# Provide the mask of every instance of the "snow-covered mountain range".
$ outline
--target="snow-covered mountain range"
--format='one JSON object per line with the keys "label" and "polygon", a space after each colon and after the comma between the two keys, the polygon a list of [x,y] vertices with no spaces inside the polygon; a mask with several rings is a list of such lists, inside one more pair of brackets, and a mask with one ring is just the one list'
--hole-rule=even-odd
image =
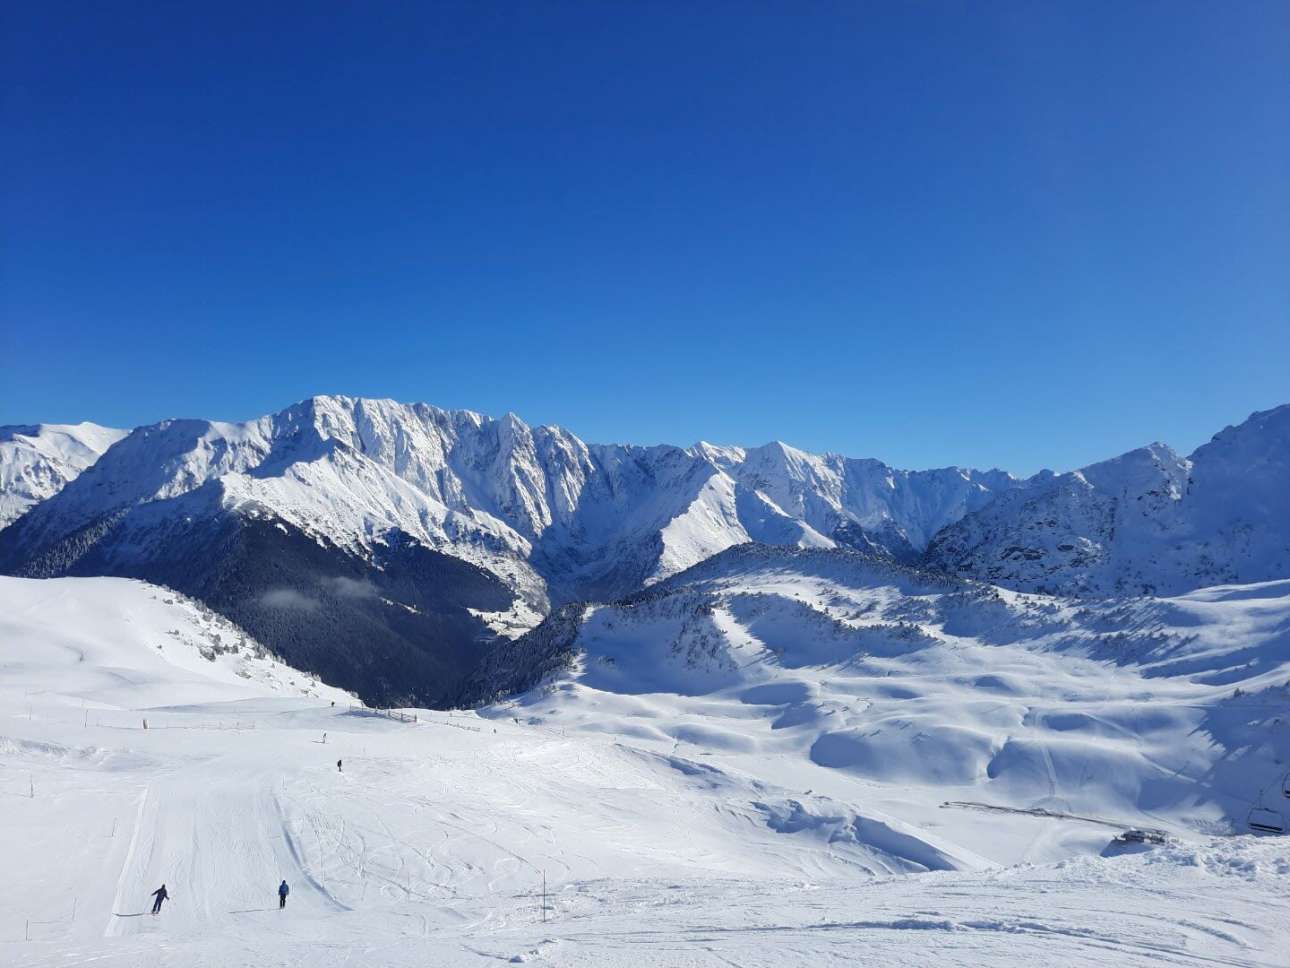
{"label": "snow-covered mountain range", "polygon": [[[778,443],[755,448],[589,445],[559,427],[530,427],[513,415],[494,420],[472,412],[344,397],[316,397],[272,415],[242,424],[177,420],[135,430],[88,476],[27,519],[5,545],[22,544],[23,565],[32,571],[62,571],[92,547],[102,548],[107,534],[71,550],[66,539],[108,518],[149,506],[154,519],[162,506],[190,515],[216,509],[274,516],[305,533],[363,555],[392,530],[491,570],[540,609],[552,599],[618,596],[693,564],[727,547],[749,541],[806,546],[849,546],[912,560],[936,532],[1020,483],[1000,471],[899,471],[878,461],[812,455]],[[146,538],[116,550],[113,557],[148,555]],[[86,465],[64,460],[59,470],[65,480]]]}
{"label": "snow-covered mountain range", "polygon": [[[998,470],[899,471],[876,460],[810,454],[777,442],[759,448],[590,445],[563,429],[385,400],[322,395],[245,424],[175,419],[131,431],[48,427],[5,437],[3,505],[26,510],[0,533],[0,572],[32,576],[121,575],[171,584],[221,610],[292,661],[375,698],[404,698],[399,682],[435,680],[405,698],[439,701],[481,641],[500,631],[517,635],[562,601],[618,599],[743,543],[854,550],[1024,590],[1072,594],[1175,592],[1223,581],[1258,581],[1290,576],[1290,405],[1255,415],[1184,459],[1158,444],[1065,475],[1043,472],[1024,481]],[[370,681],[377,667],[400,669],[375,690]],[[342,645],[357,637],[373,652],[360,656]],[[426,665],[427,637],[437,658]]]}

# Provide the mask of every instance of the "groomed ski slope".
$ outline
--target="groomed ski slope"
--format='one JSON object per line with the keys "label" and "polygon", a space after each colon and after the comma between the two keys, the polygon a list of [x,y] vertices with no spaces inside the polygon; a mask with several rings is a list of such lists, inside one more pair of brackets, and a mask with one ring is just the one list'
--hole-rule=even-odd
{"label": "groomed ski slope", "polygon": [[[722,694],[621,693],[587,680],[584,670],[523,702],[477,714],[418,713],[414,724],[381,717],[265,657],[191,603],[145,583],[108,579],[20,580],[0,579],[0,857],[0,963],[24,966],[475,966],[517,963],[590,966],[691,965],[1020,965],[1042,958],[1051,965],[1283,965],[1290,940],[1290,850],[1285,839],[1212,836],[1177,822],[1170,847],[1103,858],[1113,828],[1027,815],[942,807],[935,786],[895,778],[886,785],[775,745],[789,731],[773,690],[793,688],[767,678],[758,704]],[[149,893],[164,881],[172,897],[160,917],[148,916]],[[279,913],[274,892],[282,877],[293,887],[287,909]],[[545,924],[540,910],[543,874],[549,891]],[[1031,851],[1037,863],[1002,855]]]}

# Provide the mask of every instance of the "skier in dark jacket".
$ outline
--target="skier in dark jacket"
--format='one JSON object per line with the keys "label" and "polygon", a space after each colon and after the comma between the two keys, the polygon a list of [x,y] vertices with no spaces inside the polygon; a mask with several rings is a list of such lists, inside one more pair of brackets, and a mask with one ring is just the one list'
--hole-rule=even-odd
{"label": "skier in dark jacket", "polygon": [[157,891],[152,892],[152,895],[155,899],[151,912],[154,915],[158,914],[164,902],[169,896],[164,883]]}
{"label": "skier in dark jacket", "polygon": [[280,902],[280,910],[285,907],[286,900],[290,890],[285,878],[280,884],[278,890],[278,894]]}

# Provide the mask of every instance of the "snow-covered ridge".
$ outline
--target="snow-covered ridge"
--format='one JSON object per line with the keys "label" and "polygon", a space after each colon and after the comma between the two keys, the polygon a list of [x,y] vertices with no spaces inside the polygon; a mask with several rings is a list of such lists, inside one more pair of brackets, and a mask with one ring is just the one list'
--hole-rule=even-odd
{"label": "snow-covered ridge", "polygon": [[0,576],[0,638],[5,644],[0,666],[7,678],[21,680],[28,694],[76,699],[102,709],[171,706],[273,696],[335,700],[347,706],[354,698],[278,661],[243,630],[200,603],[170,589],[135,580],[116,578],[69,578],[44,581]]}
{"label": "snow-covered ridge", "polygon": [[1185,459],[1158,443],[1068,474],[1041,475],[945,528],[933,540],[925,558],[931,566],[1020,589],[1092,595],[1174,593],[1218,583],[1243,583],[1290,577],[1290,405],[1254,414],[1240,426],[1228,427]]}
{"label": "snow-covered ridge", "polygon": [[1253,581],[1289,576],[1290,406],[1255,415],[1184,459],[1160,443],[1063,475],[1045,471],[1023,481],[1003,472],[951,468],[905,472],[875,460],[811,454],[778,442],[759,447],[590,445],[557,426],[530,427],[512,413],[496,420],[471,411],[340,396],[318,396],[245,424],[179,419],[137,429],[111,447],[91,468],[0,535],[0,569],[58,575],[92,550],[126,571],[150,557],[154,534],[175,533],[175,524],[227,513],[274,518],[345,552],[367,558],[389,532],[402,532],[429,548],[467,560],[497,575],[541,613],[554,601],[615,599],[748,541],[796,547],[848,547],[1021,589],[1087,594],[1179,591],[1221,581]]}
{"label": "snow-covered ridge", "polygon": [[[683,569],[718,551],[749,541],[816,547],[844,544],[912,558],[938,529],[1018,483],[1004,473],[954,470],[903,472],[874,461],[810,455],[778,443],[750,450],[699,444],[692,448],[589,445],[558,427],[530,427],[512,414],[495,420],[475,413],[381,400],[320,396],[244,424],[179,419],[137,429],[108,452],[89,476],[45,505],[4,542],[16,566],[116,513],[145,505],[163,505],[188,518],[225,510],[270,514],[343,548],[362,554],[391,529],[492,570],[540,607],[551,597],[613,597]],[[131,554],[146,554],[146,541],[133,541]]]}
{"label": "snow-covered ridge", "polygon": [[57,493],[112,445],[129,432],[84,422],[76,425],[42,424],[38,425],[0,426],[0,531],[31,507]]}

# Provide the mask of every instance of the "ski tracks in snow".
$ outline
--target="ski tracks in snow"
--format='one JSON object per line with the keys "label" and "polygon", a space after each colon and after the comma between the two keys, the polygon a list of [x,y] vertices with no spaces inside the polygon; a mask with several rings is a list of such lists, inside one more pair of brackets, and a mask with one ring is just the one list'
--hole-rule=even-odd
{"label": "ski tracks in snow", "polygon": [[[219,759],[197,767],[203,775],[195,778],[190,770],[169,775],[146,788],[140,799],[131,839],[118,880],[112,914],[104,935],[113,936],[151,931],[161,922],[172,932],[240,916],[276,912],[276,885],[284,878],[293,886],[289,902],[294,912],[322,915],[348,911],[349,907],[333,896],[309,867],[269,774],[248,776],[241,768],[221,772]],[[170,896],[157,920],[130,917],[151,905],[151,892],[164,883]]]}
{"label": "ski tracks in snow", "polygon": [[143,902],[131,900],[136,891],[131,891],[132,883],[130,875],[134,868],[141,833],[145,828],[145,820],[151,787],[145,787],[140,796],[130,840],[119,876],[112,904],[112,912],[104,931],[104,937],[110,937],[125,933],[121,918],[137,916],[133,910],[127,913],[125,909]]}

